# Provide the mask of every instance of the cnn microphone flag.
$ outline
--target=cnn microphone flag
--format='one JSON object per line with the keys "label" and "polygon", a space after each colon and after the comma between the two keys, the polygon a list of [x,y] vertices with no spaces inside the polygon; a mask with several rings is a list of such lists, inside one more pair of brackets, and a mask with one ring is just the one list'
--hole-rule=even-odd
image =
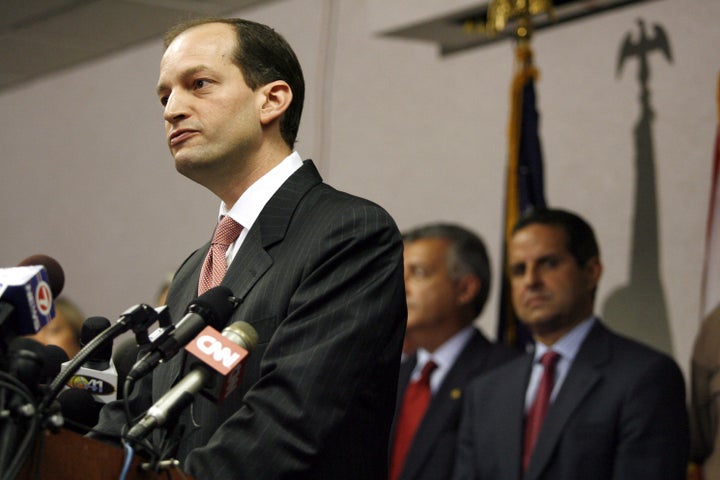
{"label": "cnn microphone flag", "polygon": [[539,73],[533,64],[533,53],[528,42],[520,40],[516,47],[515,56],[514,77],[511,89],[511,105],[508,132],[508,160],[506,176],[505,206],[503,232],[502,272],[497,339],[504,344],[523,348],[532,342],[531,333],[518,321],[511,303],[510,282],[508,275],[508,243],[512,234],[512,228],[522,214],[534,208],[545,207],[543,164],[542,154],[538,130],[539,116],[535,105],[536,101],[534,82]]}
{"label": "cnn microphone flag", "polygon": [[719,75],[716,101],[717,107],[718,122],[716,128],[716,134],[711,184],[710,198],[707,221],[705,245],[705,252],[701,296],[701,314],[704,319],[720,302],[720,170],[720,77]]}

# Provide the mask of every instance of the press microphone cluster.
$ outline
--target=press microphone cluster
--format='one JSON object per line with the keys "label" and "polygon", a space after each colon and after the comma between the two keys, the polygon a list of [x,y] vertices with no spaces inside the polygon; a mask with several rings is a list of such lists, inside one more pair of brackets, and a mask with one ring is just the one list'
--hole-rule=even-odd
{"label": "press microphone cluster", "polygon": [[146,304],[139,304],[129,309],[121,315],[115,323],[103,330],[78,352],[72,360],[66,365],[58,376],[54,378],[48,388],[47,392],[40,405],[41,409],[47,409],[57,398],[60,393],[66,386],[71,377],[76,374],[79,370],[91,356],[95,355],[98,349],[108,342],[111,342],[121,334],[130,330],[145,330],[155,322],[164,311],[160,312]]}
{"label": "press microphone cluster", "polygon": [[156,428],[165,425],[169,419],[175,417],[191,403],[198,392],[215,402],[222,403],[237,387],[240,383],[244,366],[244,361],[257,344],[259,335],[249,323],[238,321],[225,328],[221,334],[209,325],[185,347],[188,357],[183,378],[154,404],[142,419],[129,430],[127,437],[130,441],[139,442]]}
{"label": "press microphone cluster", "polygon": [[68,360],[64,350],[56,346],[46,346],[23,336],[36,333],[53,319],[54,313],[53,299],[59,295],[64,285],[64,272],[56,260],[46,255],[33,255],[23,260],[15,267],[0,269],[0,478],[14,478],[32,446],[32,442],[44,421],[50,423],[57,420],[52,412],[42,416],[38,407],[39,400],[44,393],[46,384],[59,372],[61,363]]}
{"label": "press microphone cluster", "polygon": [[[217,401],[225,399],[238,385],[244,359],[257,342],[257,335],[251,326],[230,325],[219,335],[218,330],[227,324],[239,301],[227,287],[215,287],[190,303],[184,316],[176,324],[171,321],[166,307],[155,309],[142,303],[125,311],[114,324],[102,317],[91,317],[84,321],[81,350],[70,361],[59,347],[45,346],[21,336],[36,333],[54,316],[52,299],[60,293],[64,284],[64,274],[55,260],[38,254],[25,260],[17,267],[0,270],[0,480],[14,478],[28,455],[34,439],[42,429],[62,426],[63,415],[89,427],[95,424],[102,405],[117,398],[123,384],[129,385],[178,353],[190,342],[186,377],[147,413],[153,419],[142,422],[140,436],[165,423],[168,417],[188,403],[184,398],[202,390],[204,395]],[[118,372],[112,360],[112,342],[121,334],[133,329],[140,351],[148,352],[133,364],[123,357],[129,371],[125,382],[118,381]],[[161,327],[148,336],[148,328],[157,321]],[[134,343],[132,351],[133,359],[138,347]]]}

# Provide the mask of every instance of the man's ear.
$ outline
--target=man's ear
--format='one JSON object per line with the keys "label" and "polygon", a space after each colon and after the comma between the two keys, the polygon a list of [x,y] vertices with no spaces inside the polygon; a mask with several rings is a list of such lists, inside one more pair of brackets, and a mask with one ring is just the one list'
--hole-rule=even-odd
{"label": "man's ear", "polygon": [[584,269],[588,283],[589,287],[593,290],[597,287],[603,270],[602,265],[599,258],[596,256],[589,259],[583,269]]}
{"label": "man's ear", "polygon": [[280,118],[288,108],[293,98],[292,92],[290,86],[284,81],[279,80],[269,83],[259,88],[261,95],[260,118],[262,125],[267,125]]}
{"label": "man's ear", "polygon": [[482,286],[482,282],[476,275],[470,274],[466,274],[457,281],[456,287],[456,299],[457,303],[463,305],[473,302],[480,289]]}

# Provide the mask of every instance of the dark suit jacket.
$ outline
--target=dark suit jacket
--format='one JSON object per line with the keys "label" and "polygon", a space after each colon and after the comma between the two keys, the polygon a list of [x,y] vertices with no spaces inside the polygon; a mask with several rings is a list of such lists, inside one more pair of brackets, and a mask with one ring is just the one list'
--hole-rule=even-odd
{"label": "dark suit jacket", "polygon": [[464,406],[464,422],[461,428],[455,474],[455,480],[540,480],[680,480],[686,478],[689,438],[683,377],[675,362],[667,356],[611,332],[598,322],[591,330],[580,349],[544,421],[525,476],[521,477],[521,463],[525,391],[529,377],[532,357],[528,355],[511,362],[480,378],[469,387]]}
{"label": "dark suit jacket", "polygon": [[[179,419],[177,430],[183,433],[177,454],[187,472],[199,479],[371,479],[387,477],[386,455],[396,393],[400,354],[406,317],[401,237],[391,217],[376,204],[338,191],[323,183],[313,164],[307,160],[267,203],[230,266],[223,281],[242,302],[230,321],[248,321],[259,332],[259,344],[248,358],[240,388],[219,407],[199,395]],[[167,300],[173,319],[178,320],[196,294],[200,269],[209,248],[209,243],[191,255],[178,270]],[[157,399],[182,375],[182,354],[156,369],[151,378],[137,383],[132,398],[133,410],[141,412]],[[98,428],[109,431],[116,430],[122,421],[116,408],[106,406]]]}
{"label": "dark suit jacket", "polygon": [[[417,431],[407,455],[400,478],[404,480],[430,480],[447,479],[451,477],[455,458],[457,437],[461,419],[462,398],[467,385],[471,380],[517,356],[517,352],[501,345],[491,343],[477,329],[448,372],[437,392],[433,397],[426,413]],[[412,372],[418,359],[413,355],[403,363],[400,370],[398,397],[396,405],[396,417]]]}

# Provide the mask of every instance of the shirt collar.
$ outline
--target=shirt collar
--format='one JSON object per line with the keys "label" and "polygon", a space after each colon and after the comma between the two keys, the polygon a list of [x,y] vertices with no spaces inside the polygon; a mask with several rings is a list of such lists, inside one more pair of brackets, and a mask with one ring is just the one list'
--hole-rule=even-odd
{"label": "shirt collar", "polygon": [[431,354],[423,348],[418,348],[417,355],[417,363],[412,375],[419,374],[426,362],[432,359],[438,365],[438,369],[445,369],[454,364],[457,357],[470,339],[474,331],[473,325],[469,325],[454,335]]}
{"label": "shirt collar", "polygon": [[255,182],[246,190],[229,210],[224,202],[220,203],[219,218],[228,214],[234,220],[243,226],[244,231],[249,231],[266,204],[288,178],[303,165],[302,157],[295,151]]}
{"label": "shirt collar", "polygon": [[560,354],[562,358],[571,362],[573,361],[579,349],[590,330],[596,321],[596,317],[592,316],[584,320],[573,328],[550,347],[536,341],[534,356],[534,361],[539,362],[543,354],[550,350],[552,350]]}

